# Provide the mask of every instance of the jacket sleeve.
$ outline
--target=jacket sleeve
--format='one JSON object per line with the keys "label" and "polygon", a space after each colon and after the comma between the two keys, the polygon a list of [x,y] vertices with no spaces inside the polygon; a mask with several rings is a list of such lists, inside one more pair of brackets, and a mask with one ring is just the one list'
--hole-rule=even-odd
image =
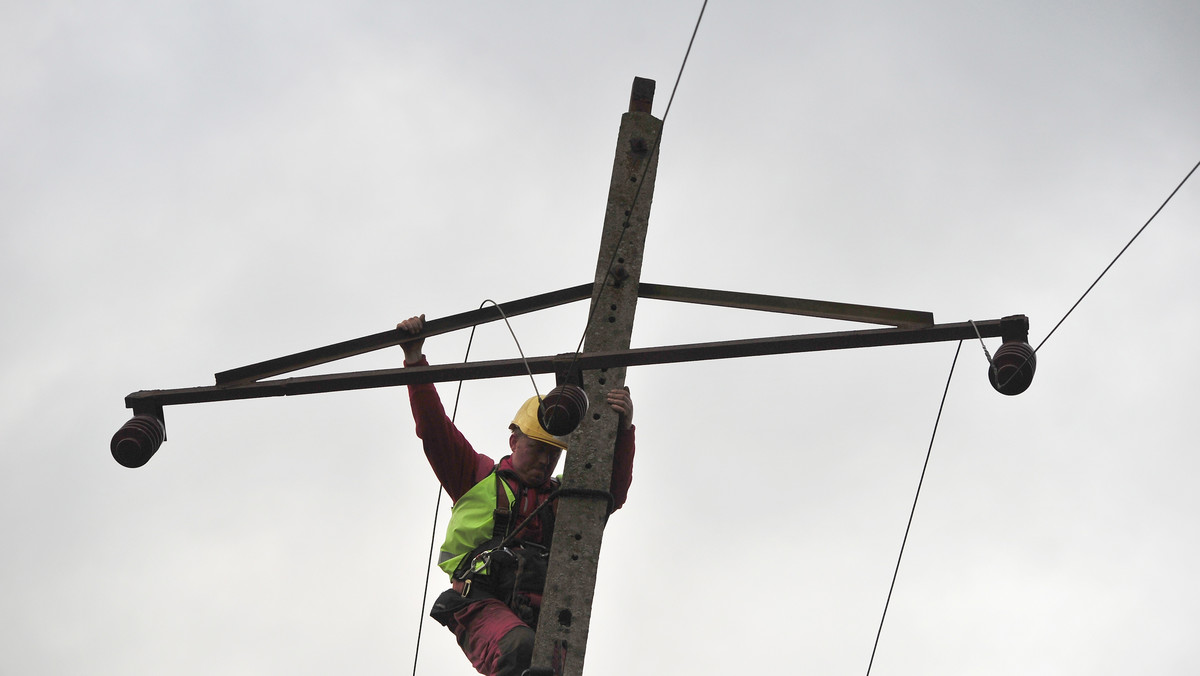
{"label": "jacket sleeve", "polygon": [[[445,412],[434,384],[414,384],[407,387],[417,437],[421,439],[426,457],[438,480],[449,496],[455,502],[474,485],[492,471],[495,462],[489,457],[478,453],[454,425]],[[429,364],[423,357],[420,362],[404,366],[422,366]]]}
{"label": "jacket sleeve", "polygon": [[625,503],[632,480],[632,469],[635,451],[635,434],[636,426],[632,426],[627,430],[619,430],[614,455],[610,491],[614,499],[614,510],[619,508]]}

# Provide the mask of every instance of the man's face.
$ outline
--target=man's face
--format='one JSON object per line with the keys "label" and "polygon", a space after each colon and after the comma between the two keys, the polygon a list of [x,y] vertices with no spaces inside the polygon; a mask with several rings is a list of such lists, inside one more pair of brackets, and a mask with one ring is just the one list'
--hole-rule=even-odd
{"label": "man's face", "polygon": [[512,452],[512,462],[514,470],[523,483],[530,486],[540,486],[552,476],[562,451],[553,445],[535,440],[519,432],[514,432],[510,437],[510,448]]}

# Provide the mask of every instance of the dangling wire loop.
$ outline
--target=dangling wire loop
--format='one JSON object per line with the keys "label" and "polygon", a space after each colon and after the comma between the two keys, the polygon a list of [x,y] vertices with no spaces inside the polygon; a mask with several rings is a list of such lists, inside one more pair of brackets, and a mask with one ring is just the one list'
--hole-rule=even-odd
{"label": "dangling wire loop", "polygon": [[976,324],[973,320],[968,320],[976,334],[988,363],[994,368],[994,362],[992,356],[987,347]]}
{"label": "dangling wire loop", "polygon": [[994,377],[998,377],[998,373],[993,358],[986,345],[977,326],[973,320],[968,320],[976,334],[984,354],[989,364],[990,370]]}
{"label": "dangling wire loop", "polygon": [[[536,396],[537,396],[540,402],[542,398],[539,391],[531,369],[518,339],[509,321],[509,319],[499,304],[490,299],[486,299],[481,305],[481,309],[486,304],[492,304],[500,314],[513,339],[530,379]],[[472,332],[475,332],[473,327]]]}

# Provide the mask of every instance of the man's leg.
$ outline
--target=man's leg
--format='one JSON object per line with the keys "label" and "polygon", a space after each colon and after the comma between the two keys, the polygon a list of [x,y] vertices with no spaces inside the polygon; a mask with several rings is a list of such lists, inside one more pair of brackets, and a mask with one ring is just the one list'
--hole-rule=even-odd
{"label": "man's leg", "polygon": [[498,645],[500,654],[496,667],[495,676],[520,676],[531,664],[535,635],[534,630],[527,626],[520,626],[511,630],[501,638]]}
{"label": "man's leg", "polygon": [[454,615],[453,629],[460,646],[478,672],[491,676],[519,676],[530,664],[534,638],[534,631],[524,623],[502,602],[492,597],[472,602]]}

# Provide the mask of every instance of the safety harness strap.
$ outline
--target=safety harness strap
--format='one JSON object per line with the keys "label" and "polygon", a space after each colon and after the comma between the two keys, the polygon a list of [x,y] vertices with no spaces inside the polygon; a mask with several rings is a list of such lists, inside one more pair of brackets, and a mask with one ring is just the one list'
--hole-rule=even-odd
{"label": "safety harness strap", "polygon": [[492,537],[497,540],[503,540],[508,533],[511,516],[511,512],[502,478],[498,469],[494,469],[493,474],[495,478],[496,486],[496,507],[493,514],[493,532]]}

